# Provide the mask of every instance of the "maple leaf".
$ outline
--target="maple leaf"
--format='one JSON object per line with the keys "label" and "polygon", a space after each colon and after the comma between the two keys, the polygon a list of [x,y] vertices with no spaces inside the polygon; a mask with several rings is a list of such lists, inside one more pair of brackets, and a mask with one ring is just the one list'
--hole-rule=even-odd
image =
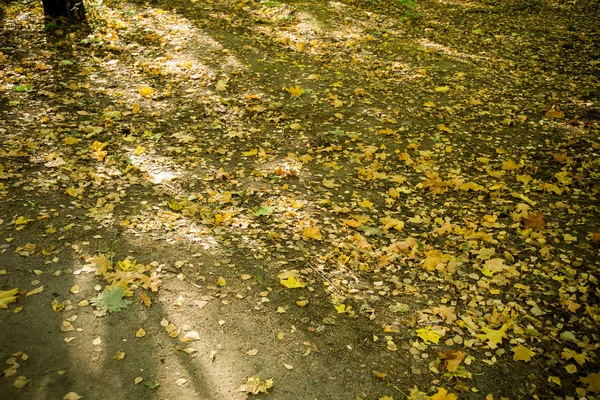
{"label": "maple leaf", "polygon": [[486,276],[491,277],[496,273],[501,272],[509,268],[508,266],[504,264],[504,259],[500,258],[492,258],[494,259],[487,260],[484,265],[482,269],[482,273]]}
{"label": "maple leaf", "polygon": [[481,330],[485,333],[481,334],[477,334],[476,337],[482,341],[487,341],[488,346],[492,349],[495,349],[502,341],[506,336],[506,332],[509,328],[509,324],[507,323],[497,330],[494,330],[484,326]]}
{"label": "maple leaf", "polygon": [[146,86],[138,89],[138,92],[142,97],[147,98],[151,97],[154,93],[154,90],[150,87]]}
{"label": "maple leaf", "polygon": [[384,226],[382,230],[387,231],[392,228],[398,231],[402,231],[404,227],[404,222],[394,218],[389,217],[385,217],[380,219],[380,221]]}
{"label": "maple leaf", "polygon": [[438,358],[441,360],[445,360],[444,364],[444,368],[449,372],[457,372],[458,368],[464,359],[467,354],[461,351],[447,350],[444,351],[439,353]]}
{"label": "maple leaf", "polygon": [[242,386],[242,390],[246,392],[246,393],[250,393],[255,395],[259,393],[264,393],[268,394],[268,389],[274,386],[274,382],[272,378],[266,379],[261,381],[259,376],[255,375],[247,379],[246,383]]}
{"label": "maple leaf", "polygon": [[586,390],[592,392],[596,393],[600,393],[600,372],[596,373],[593,373],[589,374],[584,378],[580,378],[580,382],[587,384]]}
{"label": "maple leaf", "polygon": [[528,218],[525,221],[524,225],[524,229],[528,229],[539,230],[543,229],[545,227],[545,223],[543,214],[539,211],[538,211],[534,214],[530,214]]}
{"label": "maple leaf", "polygon": [[218,80],[215,86],[215,87],[217,90],[218,91],[226,91],[228,87],[228,78],[226,78]]}
{"label": "maple leaf", "polygon": [[95,297],[91,299],[92,305],[96,307],[100,310],[104,312],[116,312],[120,311],[133,302],[122,298],[125,297],[125,292],[121,286],[117,286],[111,289],[106,289]]}
{"label": "maple leaf", "polygon": [[513,161],[511,160],[508,161],[504,162],[501,167],[504,170],[517,170],[521,167]]}
{"label": "maple leaf", "polygon": [[295,85],[297,86],[285,88],[286,91],[290,94],[292,98],[298,98],[304,93],[304,89],[302,88],[298,85]]}
{"label": "maple leaf", "polygon": [[7,291],[0,291],[0,309],[8,309],[8,304],[10,304],[16,302],[17,297],[16,296],[18,292],[18,288],[17,288]]}
{"label": "maple leaf", "polygon": [[429,326],[427,326],[427,327],[419,329],[416,331],[417,335],[427,343],[430,342],[437,344],[439,343],[440,335],[439,333],[435,331]]}
{"label": "maple leaf", "polygon": [[546,112],[545,116],[548,118],[563,119],[565,116],[564,112],[559,110],[555,109],[555,106],[552,106],[552,108]]}
{"label": "maple leaf", "polygon": [[531,360],[531,357],[535,355],[535,352],[528,348],[522,345],[518,345],[520,346],[512,347],[511,350],[514,354],[513,356],[513,360],[518,361],[523,361],[527,362]]}
{"label": "maple leaf", "polygon": [[322,240],[322,236],[320,230],[317,228],[311,227],[309,227],[304,230],[303,235],[306,239],[307,238],[315,240]]}
{"label": "maple leaf", "polygon": [[458,400],[458,398],[456,394],[450,393],[444,388],[438,388],[438,389],[437,393],[431,396],[430,399],[433,400]]}

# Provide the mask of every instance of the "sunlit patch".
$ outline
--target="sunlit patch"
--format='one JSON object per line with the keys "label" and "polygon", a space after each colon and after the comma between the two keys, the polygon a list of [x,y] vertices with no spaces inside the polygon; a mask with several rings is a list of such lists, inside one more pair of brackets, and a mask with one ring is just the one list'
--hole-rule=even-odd
{"label": "sunlit patch", "polygon": [[[492,61],[491,57],[482,56],[471,54],[461,52],[444,45],[438,43],[432,42],[426,39],[421,39],[417,41],[424,47],[426,52],[438,52],[443,54],[451,58],[456,59],[460,61],[466,62],[471,61]],[[504,59],[495,59],[495,61],[507,61]]]}

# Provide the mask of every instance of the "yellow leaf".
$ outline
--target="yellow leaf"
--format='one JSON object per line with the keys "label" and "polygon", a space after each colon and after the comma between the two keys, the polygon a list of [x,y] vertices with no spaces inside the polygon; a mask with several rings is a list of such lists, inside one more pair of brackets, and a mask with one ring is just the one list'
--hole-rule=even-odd
{"label": "yellow leaf", "polygon": [[309,301],[307,300],[298,300],[300,301],[296,301],[296,305],[300,307],[306,307],[304,306],[308,305]]}
{"label": "yellow leaf", "polygon": [[458,398],[456,394],[450,393],[444,388],[438,388],[438,392],[429,398],[432,400],[458,400]]}
{"label": "yellow leaf", "polygon": [[8,309],[8,304],[16,302],[16,296],[18,292],[18,288],[17,288],[7,291],[0,291],[0,309]]}
{"label": "yellow leaf", "polygon": [[44,289],[44,287],[43,285],[29,291],[24,295],[27,297],[32,295],[41,293]]}
{"label": "yellow leaf", "polygon": [[343,104],[344,104],[342,100],[336,99],[335,101],[334,99],[333,106],[334,108],[338,108],[343,106]]}
{"label": "yellow leaf", "polygon": [[217,281],[217,285],[221,287],[227,286],[226,285],[226,279],[223,277],[219,277]]}
{"label": "yellow leaf", "polygon": [[546,112],[545,116],[548,118],[552,118],[561,119],[565,117],[564,111],[556,110],[554,106],[551,109]]}
{"label": "yellow leaf", "polygon": [[510,160],[503,163],[501,168],[504,170],[516,170],[520,168],[520,166],[513,161],[511,160]]}
{"label": "yellow leaf", "polygon": [[147,98],[151,97],[154,93],[154,90],[150,87],[146,86],[138,89],[138,93],[143,97]]}
{"label": "yellow leaf", "polygon": [[434,102],[430,101],[428,102],[426,102],[422,105],[425,107],[434,107],[437,105]]}
{"label": "yellow leaf", "polygon": [[311,227],[309,227],[304,230],[303,235],[306,238],[308,238],[316,240],[322,240],[322,236],[320,230],[317,228]]}
{"label": "yellow leaf", "polygon": [[452,133],[452,130],[444,125],[445,124],[441,124],[437,126],[440,131],[444,131],[448,133]]}
{"label": "yellow leaf", "polygon": [[289,87],[285,89],[291,96],[293,98],[298,98],[303,94],[304,90],[300,86],[296,85],[295,87]]}
{"label": "yellow leaf", "polygon": [[284,286],[288,288],[302,288],[306,286],[306,284],[298,280],[292,275],[291,275],[286,279],[280,280],[280,283]]}
{"label": "yellow leaf", "polygon": [[530,175],[517,175],[517,181],[518,181],[526,185],[533,179]]}
{"label": "yellow leaf", "polygon": [[255,374],[255,376],[248,378],[246,382],[243,386],[243,391],[255,395],[262,392],[268,394],[268,389],[274,386],[273,378],[261,381],[259,376]]}
{"label": "yellow leaf", "polygon": [[242,280],[248,280],[252,278],[252,275],[248,274],[243,274],[240,276]]}
{"label": "yellow leaf", "polygon": [[65,332],[73,331],[74,329],[74,328],[71,323],[71,322],[65,320],[65,321],[62,322],[60,329],[60,331]]}
{"label": "yellow leaf", "polygon": [[393,228],[397,231],[402,231],[404,227],[404,222],[394,218],[389,217],[385,217],[379,220],[384,225],[383,229],[386,231]]}
{"label": "yellow leaf", "polygon": [[323,186],[327,188],[335,188],[340,186],[340,185],[335,183],[333,179],[328,179],[324,178],[322,182]]}
{"label": "yellow leaf", "polygon": [[97,141],[96,140],[93,144],[88,147],[93,151],[97,151],[101,150],[108,145],[108,142],[104,143]]}
{"label": "yellow leaf", "polygon": [[120,351],[116,353],[115,354],[112,358],[116,360],[123,360],[125,356],[125,353],[121,351]]}
{"label": "yellow leaf", "polygon": [[226,91],[228,87],[228,82],[227,84],[228,79],[227,78],[223,78],[225,79],[218,80],[215,86],[215,87],[217,90],[218,91]]}
{"label": "yellow leaf", "polygon": [[518,361],[523,361],[527,362],[531,360],[531,357],[535,355],[535,352],[528,348],[522,345],[518,345],[520,346],[512,347],[511,350],[514,354],[513,356],[513,360]]}
{"label": "yellow leaf", "polygon": [[446,92],[450,90],[449,86],[438,86],[440,87],[436,87],[435,90],[437,92]]}
{"label": "yellow leaf", "polygon": [[373,203],[366,199],[365,199],[362,201],[357,203],[360,207],[371,208],[372,208],[373,204]]}
{"label": "yellow leaf", "polygon": [[138,104],[136,103],[135,102],[132,106],[132,112],[133,114],[137,114],[140,110],[140,108]]}
{"label": "yellow leaf", "polygon": [[70,136],[67,137],[63,139],[63,143],[67,145],[71,145],[76,143],[80,141],[81,140],[74,137]]}
{"label": "yellow leaf", "polygon": [[27,385],[30,381],[29,379],[28,379],[24,376],[20,376],[16,378],[12,386],[18,389],[20,389]]}
{"label": "yellow leaf", "polygon": [[559,386],[561,386],[561,381],[559,377],[555,376],[549,376],[547,380],[548,382],[553,383]]}
{"label": "yellow leaf", "polygon": [[341,313],[345,313],[352,309],[352,306],[347,306],[344,304],[340,304],[334,307],[337,311],[337,312],[341,314]]}
{"label": "yellow leaf", "polygon": [[483,341],[488,341],[488,345],[491,349],[495,349],[502,341],[506,336],[506,332],[510,326],[506,322],[499,330],[494,330],[484,326],[485,327],[481,328],[484,334],[477,334],[476,337]]}
{"label": "yellow leaf", "polygon": [[569,364],[565,366],[565,369],[569,374],[573,374],[577,372],[577,367],[573,364]]}
{"label": "yellow leaf", "polygon": [[429,326],[425,327],[416,331],[417,335],[427,343],[431,342],[435,344],[439,343],[440,334],[438,332],[431,330],[433,329]]}
{"label": "yellow leaf", "polygon": [[244,157],[248,157],[253,156],[257,154],[258,154],[258,148],[257,150],[256,148],[249,151],[243,152],[240,154]]}
{"label": "yellow leaf", "polygon": [[141,146],[142,145],[137,145],[135,151],[134,149],[134,154],[137,155],[139,155],[145,151],[145,147]]}
{"label": "yellow leaf", "polygon": [[138,328],[140,329],[136,332],[135,336],[138,338],[141,338],[147,335],[146,334],[146,333],[144,329],[142,328]]}
{"label": "yellow leaf", "polygon": [[27,218],[23,216],[19,216],[15,221],[14,224],[17,225],[23,225],[34,220]]}
{"label": "yellow leaf", "polygon": [[600,393],[600,372],[596,373],[593,373],[589,374],[584,378],[580,378],[580,381],[588,385],[586,389],[589,392]]}

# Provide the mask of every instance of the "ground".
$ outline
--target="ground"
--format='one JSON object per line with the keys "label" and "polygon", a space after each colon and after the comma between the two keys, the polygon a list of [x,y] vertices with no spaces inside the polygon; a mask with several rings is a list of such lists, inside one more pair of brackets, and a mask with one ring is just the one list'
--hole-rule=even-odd
{"label": "ground", "polygon": [[112,1],[87,3],[88,23],[79,25],[44,20],[40,3],[11,1],[0,6],[0,352],[0,398],[5,399],[293,399],[401,399],[600,398],[599,338],[600,18],[594,0],[513,2],[451,0],[406,2],[345,0],[339,2],[178,0],[143,2]]}

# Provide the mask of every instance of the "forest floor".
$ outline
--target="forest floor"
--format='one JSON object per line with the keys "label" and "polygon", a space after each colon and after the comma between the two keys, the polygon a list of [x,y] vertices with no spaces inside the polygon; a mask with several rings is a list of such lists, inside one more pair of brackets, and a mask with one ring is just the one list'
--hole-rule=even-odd
{"label": "forest floor", "polygon": [[0,399],[241,399],[248,397],[276,399],[600,399],[600,16],[593,1],[418,1],[415,8],[390,1],[173,0],[146,3],[114,0],[87,5],[87,25],[46,24],[38,1],[8,1],[0,9],[0,357]]}

